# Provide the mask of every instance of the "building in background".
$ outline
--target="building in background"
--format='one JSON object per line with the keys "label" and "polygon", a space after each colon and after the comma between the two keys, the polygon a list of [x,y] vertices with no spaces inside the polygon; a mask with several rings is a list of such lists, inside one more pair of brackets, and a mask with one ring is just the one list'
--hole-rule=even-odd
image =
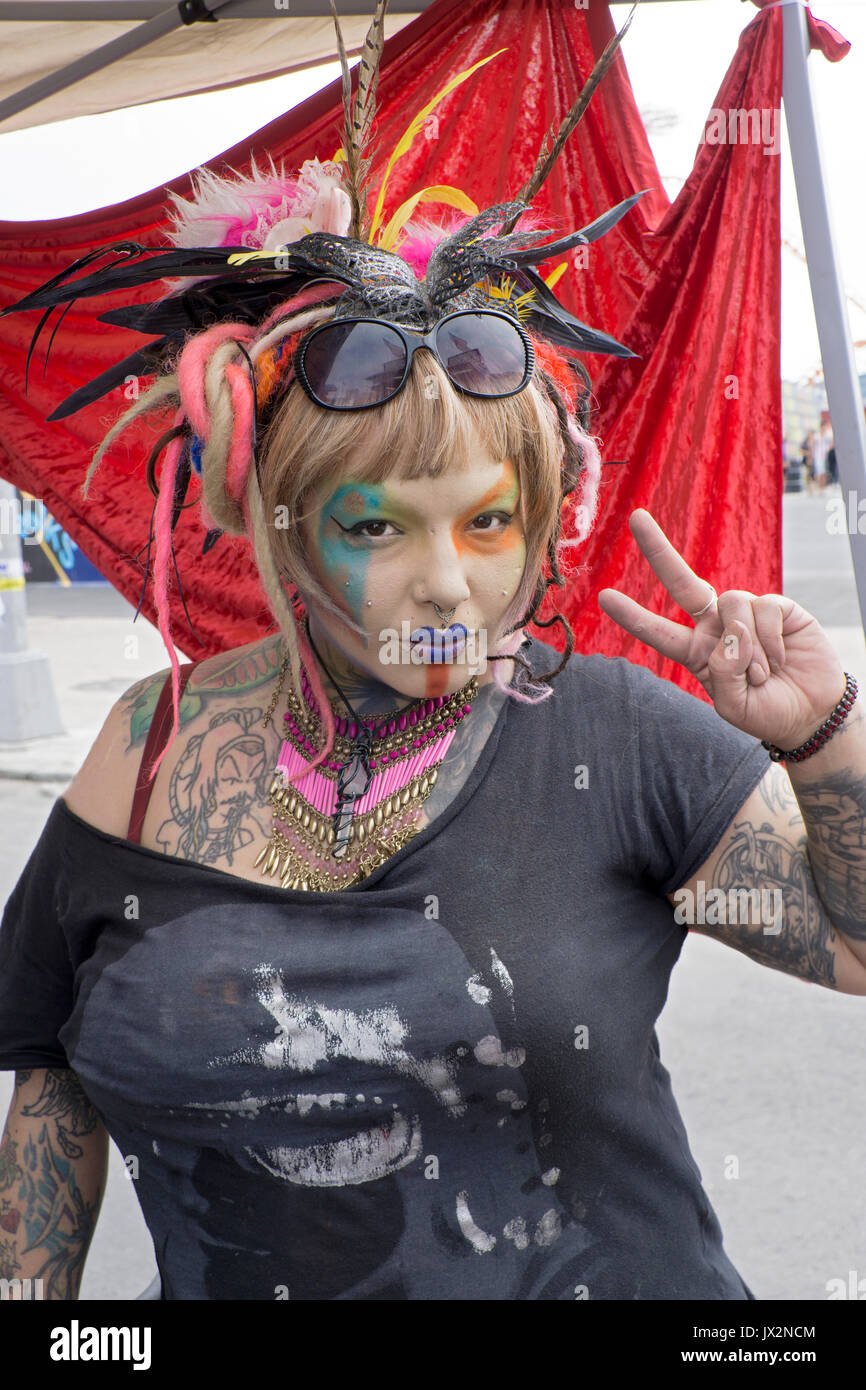
{"label": "building in background", "polygon": [[84,554],[78,545],[40,501],[29,494],[16,489],[14,503],[9,519],[4,515],[0,520],[0,524],[9,524],[20,536],[25,583],[54,583],[63,585],[86,583],[104,584],[108,582]]}
{"label": "building in background", "polygon": [[799,456],[803,441],[810,430],[815,431],[819,430],[821,411],[827,409],[827,396],[823,381],[811,383],[796,383],[782,380],[782,391],[783,440],[786,447],[786,461]]}

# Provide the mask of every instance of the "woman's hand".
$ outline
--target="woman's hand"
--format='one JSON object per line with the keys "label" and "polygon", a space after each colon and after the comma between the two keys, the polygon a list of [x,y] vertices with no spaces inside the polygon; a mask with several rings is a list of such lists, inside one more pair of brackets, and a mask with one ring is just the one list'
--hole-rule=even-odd
{"label": "woman's hand", "polygon": [[779,594],[756,595],[744,590],[727,590],[716,597],[712,585],[692,572],[648,511],[640,507],[630,515],[630,530],[653,570],[680,608],[694,619],[693,629],[649,611],[616,589],[602,589],[597,598],[603,611],[629,633],[685,667],[707,690],[718,713],[731,724],[753,736],[790,751],[809,738],[832,711],[845,689],[845,675],[835,652],[818,621],[791,599]]}

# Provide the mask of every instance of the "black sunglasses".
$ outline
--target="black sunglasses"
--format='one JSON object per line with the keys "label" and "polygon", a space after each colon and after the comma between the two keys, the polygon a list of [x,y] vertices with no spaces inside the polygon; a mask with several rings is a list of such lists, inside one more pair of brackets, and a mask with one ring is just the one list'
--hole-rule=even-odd
{"label": "black sunglasses", "polygon": [[525,330],[509,315],[495,311],[458,311],[443,318],[429,333],[424,334],[384,320],[364,318],[339,319],[316,328],[300,345],[293,360],[296,376],[306,393],[318,404],[332,410],[361,410],[385,403],[400,392],[407,380],[415,351],[423,347],[431,351],[457,389],[471,396],[498,398],[516,394],[528,384],[536,361],[533,346]]}

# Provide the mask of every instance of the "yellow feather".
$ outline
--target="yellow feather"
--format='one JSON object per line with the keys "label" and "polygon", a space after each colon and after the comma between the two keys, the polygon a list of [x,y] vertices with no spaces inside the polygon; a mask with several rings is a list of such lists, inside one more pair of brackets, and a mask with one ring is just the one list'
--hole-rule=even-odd
{"label": "yellow feather", "polygon": [[552,290],[568,268],[568,262],[562,262],[546,277],[543,279],[548,288]]}
{"label": "yellow feather", "polygon": [[241,266],[252,260],[259,259],[274,259],[274,251],[259,250],[242,253],[235,253],[227,259],[227,264]]}
{"label": "yellow feather", "polygon": [[529,290],[515,299],[513,303],[517,310],[518,318],[527,318],[531,311],[531,303],[535,296],[535,290]]}
{"label": "yellow feather", "polygon": [[403,227],[420,203],[431,202],[443,203],[461,210],[472,216],[478,215],[478,206],[460,190],[446,185],[427,187],[406,200],[397,210],[381,233],[378,244],[383,249],[390,250]]}
{"label": "yellow feather", "polygon": [[488,282],[486,292],[492,297],[508,301],[511,299],[512,282],[510,278],[505,278],[495,285]]}
{"label": "yellow feather", "polygon": [[424,122],[438,104],[442,100],[479,69],[507,50],[501,49],[454,76],[414,118],[398,142],[388,161],[377,199],[369,237],[371,244],[381,222],[385,190],[389,176],[397,160],[410,149]]}

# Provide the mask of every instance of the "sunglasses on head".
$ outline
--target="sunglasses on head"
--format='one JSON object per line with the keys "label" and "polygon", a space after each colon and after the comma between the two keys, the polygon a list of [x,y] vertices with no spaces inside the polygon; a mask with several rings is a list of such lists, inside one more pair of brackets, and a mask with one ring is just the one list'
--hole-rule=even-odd
{"label": "sunglasses on head", "polygon": [[382,404],[397,395],[406,383],[414,355],[420,347],[430,350],[456,388],[467,395],[496,398],[517,394],[528,384],[536,361],[532,343],[524,329],[511,316],[495,311],[458,311],[443,318],[426,334],[380,319],[354,318],[334,320],[312,331],[296,350],[294,372],[304,390],[317,404],[332,410],[361,410]]}

